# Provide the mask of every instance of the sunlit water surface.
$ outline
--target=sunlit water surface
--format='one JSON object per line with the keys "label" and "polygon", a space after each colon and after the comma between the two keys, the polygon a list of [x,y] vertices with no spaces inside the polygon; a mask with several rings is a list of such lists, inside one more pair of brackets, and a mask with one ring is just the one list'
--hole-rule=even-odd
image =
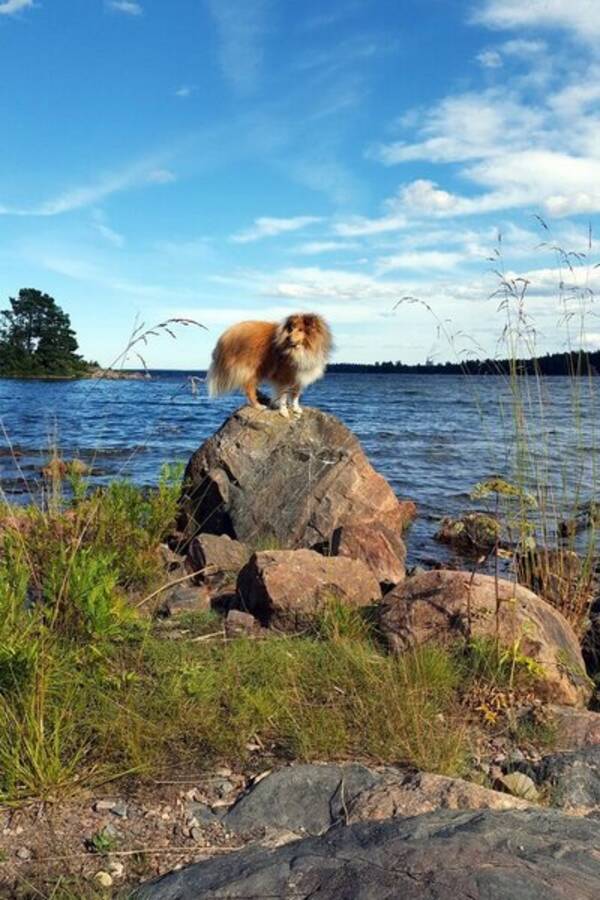
{"label": "sunlit water surface", "polygon": [[[308,390],[303,402],[337,415],[356,433],[373,465],[387,478],[399,496],[415,499],[420,515],[409,536],[409,560],[414,563],[443,557],[445,550],[432,539],[441,515],[458,515],[471,507],[470,494],[473,485],[494,473],[509,475],[515,444],[511,437],[512,425],[510,391],[503,379],[495,377],[429,376],[332,373]],[[65,457],[77,456],[93,465],[92,484],[103,484],[116,477],[127,477],[142,485],[154,485],[164,462],[185,461],[240,403],[239,396],[208,400],[202,383],[195,394],[186,375],[158,376],[149,381],[59,382],[0,380],[0,484],[8,500],[23,503],[40,494],[40,468],[47,462],[50,446],[57,445]],[[573,381],[559,377],[545,379],[543,408],[532,428],[549,482],[569,484],[585,498],[591,496],[597,457],[594,427],[598,408],[587,384],[581,384],[578,418],[573,415]]]}

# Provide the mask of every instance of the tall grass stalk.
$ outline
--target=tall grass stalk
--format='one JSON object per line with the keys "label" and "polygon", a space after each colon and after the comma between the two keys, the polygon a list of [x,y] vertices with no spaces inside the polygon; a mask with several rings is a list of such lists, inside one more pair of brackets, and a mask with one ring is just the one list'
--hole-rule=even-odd
{"label": "tall grass stalk", "polygon": [[[555,324],[553,343],[561,342],[568,365],[568,404],[563,421],[556,421],[557,386],[553,379],[543,374],[538,348],[539,336],[532,300],[536,282],[510,271],[505,261],[501,234],[490,258],[497,285],[490,298],[496,301],[500,324],[495,370],[499,380],[499,416],[502,427],[500,436],[489,429],[470,358],[475,346],[481,359],[486,355],[473,339],[453,330],[450,322],[439,320],[431,306],[413,297],[404,297],[397,303],[420,303],[434,316],[438,333],[442,334],[456,359],[464,365],[464,376],[471,389],[489,443],[500,443],[499,466],[501,477],[494,473],[482,484],[474,486],[473,500],[486,505],[486,512],[500,517],[506,539],[513,548],[513,575],[535,589],[563,612],[580,634],[585,630],[592,596],[597,539],[597,479],[595,410],[597,405],[596,381],[587,350],[588,321],[594,313],[592,233],[590,228],[584,252],[565,251],[553,238],[548,224],[537,217],[546,239],[538,246],[541,253],[551,253],[556,271]],[[573,445],[571,456],[559,457],[556,434],[566,430]],[[584,508],[591,511],[581,531]],[[498,573],[498,558],[496,553],[493,569]]]}

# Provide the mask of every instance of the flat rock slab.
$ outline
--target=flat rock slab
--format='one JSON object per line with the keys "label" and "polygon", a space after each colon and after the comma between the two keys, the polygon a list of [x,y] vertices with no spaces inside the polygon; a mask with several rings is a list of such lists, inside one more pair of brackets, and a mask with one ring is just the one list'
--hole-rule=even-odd
{"label": "flat rock slab", "polygon": [[248,832],[258,828],[289,830],[297,833],[320,834],[344,817],[347,809],[360,793],[372,788],[382,780],[382,775],[359,764],[332,765],[301,764],[276,770],[258,782],[248,793],[241,797],[223,818],[223,823],[227,829],[237,832]]}
{"label": "flat rock slab", "polygon": [[460,779],[434,774],[417,772],[394,778],[387,778],[369,790],[362,792],[350,806],[347,818],[348,823],[370,820],[381,820],[397,817],[410,817],[441,809],[460,810],[494,809],[501,810],[530,808],[532,804],[522,799]]}
{"label": "flat rock slab", "polygon": [[457,812],[442,811],[407,819],[396,819],[339,827],[320,837],[310,837],[270,851],[253,847],[196,864],[165,876],[134,891],[134,900],[223,900],[227,898],[298,900],[454,900],[598,900],[600,877],[599,831],[597,823],[587,819],[570,818],[557,811]]}
{"label": "flat rock slab", "polygon": [[343,525],[379,522],[399,535],[417,512],[413,503],[399,501],[387,481],[373,469],[354,434],[335,417],[314,409],[305,409],[302,417],[286,420],[275,411],[244,407],[230,417],[216,434],[211,437],[193,454],[186,468],[178,526],[189,539],[199,532],[228,535],[257,549],[266,545],[288,548],[310,547],[329,541],[335,529]]}

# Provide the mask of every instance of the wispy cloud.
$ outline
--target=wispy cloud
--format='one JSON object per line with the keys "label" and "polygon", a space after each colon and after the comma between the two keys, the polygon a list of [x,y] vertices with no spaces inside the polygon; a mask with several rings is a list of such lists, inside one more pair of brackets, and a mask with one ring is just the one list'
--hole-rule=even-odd
{"label": "wispy cloud", "polygon": [[218,51],[221,68],[225,77],[239,94],[249,94],[255,91],[258,86],[263,60],[263,43],[267,30],[268,0],[205,0],[216,27],[219,43]]}
{"label": "wispy cloud", "polygon": [[122,234],[118,233],[108,225],[105,213],[99,209],[92,210],[92,223],[95,230],[109,243],[118,248],[124,246],[125,240]]}
{"label": "wispy cloud", "polygon": [[6,0],[0,3],[0,15],[13,15],[23,10],[34,6],[34,0]]}
{"label": "wispy cloud", "polygon": [[150,170],[147,174],[146,180],[148,183],[159,184],[168,184],[176,181],[177,177],[171,170],[162,168]]}
{"label": "wispy cloud", "polygon": [[132,16],[141,16],[143,13],[143,8],[141,4],[135,0],[107,0],[107,7],[111,10]]}
{"label": "wispy cloud", "polygon": [[354,242],[335,241],[329,240],[315,241],[306,242],[295,247],[295,252],[302,255],[315,255],[338,251],[350,251],[355,249],[361,245]]}
{"label": "wispy cloud", "polygon": [[376,262],[376,274],[383,274],[393,271],[431,272],[432,270],[445,271],[452,270],[469,256],[457,251],[423,250],[402,253],[379,258]]}
{"label": "wispy cloud", "polygon": [[120,171],[102,176],[86,185],[68,189],[52,198],[35,206],[25,207],[9,207],[0,205],[0,215],[7,215],[41,217],[51,217],[95,205],[112,195],[128,190],[154,184],[166,184],[175,180],[176,176],[169,170],[156,167],[156,162],[142,161]]}
{"label": "wispy cloud", "polygon": [[600,18],[598,11],[597,0],[526,0],[488,0],[472,15],[472,21],[496,28],[509,29],[526,27],[547,28],[561,28],[569,31],[584,41],[595,41],[600,35]]}
{"label": "wispy cloud", "polygon": [[299,216],[290,218],[258,217],[250,228],[231,236],[231,240],[238,243],[247,243],[259,240],[268,237],[273,237],[284,233],[296,231],[318,222],[321,221],[320,217],[308,216]]}
{"label": "wispy cloud", "polygon": [[184,99],[189,97],[193,94],[194,90],[193,86],[187,85],[183,85],[174,91],[174,96]]}

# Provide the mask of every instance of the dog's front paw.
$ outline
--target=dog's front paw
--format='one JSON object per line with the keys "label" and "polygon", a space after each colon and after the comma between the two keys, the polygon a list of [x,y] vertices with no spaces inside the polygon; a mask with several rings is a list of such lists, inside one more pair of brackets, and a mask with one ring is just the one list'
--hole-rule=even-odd
{"label": "dog's front paw", "polygon": [[280,406],[278,410],[280,414],[281,415],[285,418],[289,418],[289,411],[287,407],[288,406]]}
{"label": "dog's front paw", "polygon": [[298,417],[302,416],[303,412],[303,408],[299,406],[295,406],[297,407],[292,407],[292,413],[297,417]]}

